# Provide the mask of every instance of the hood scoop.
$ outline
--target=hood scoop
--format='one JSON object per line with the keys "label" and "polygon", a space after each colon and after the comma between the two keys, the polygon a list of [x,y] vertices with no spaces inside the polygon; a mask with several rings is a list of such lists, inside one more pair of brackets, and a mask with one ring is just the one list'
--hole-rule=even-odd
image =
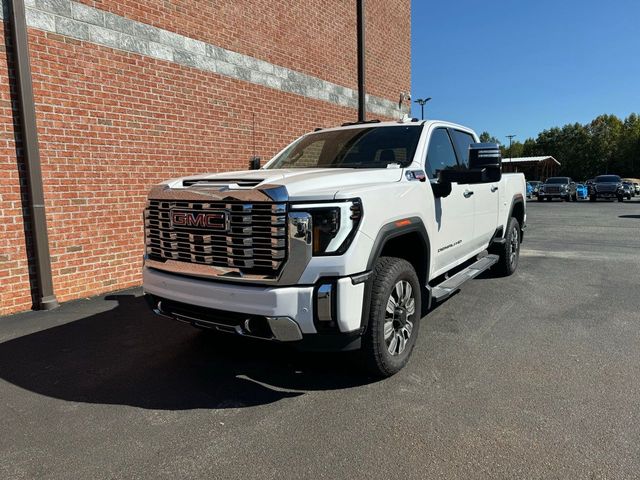
{"label": "hood scoop", "polygon": [[188,179],[183,181],[183,187],[198,187],[200,186],[205,187],[226,186],[243,188],[251,188],[256,186],[263,182],[266,179],[238,179],[216,178],[204,178],[200,179]]}

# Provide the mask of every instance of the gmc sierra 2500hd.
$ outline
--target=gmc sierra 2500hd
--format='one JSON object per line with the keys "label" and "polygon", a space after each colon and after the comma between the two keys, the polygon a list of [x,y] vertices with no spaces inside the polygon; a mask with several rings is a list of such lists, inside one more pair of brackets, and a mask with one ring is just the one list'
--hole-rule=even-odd
{"label": "gmc sierra 2500hd", "polygon": [[315,131],[300,137],[258,170],[200,175],[166,181],[151,190],[145,214],[144,290],[154,312],[204,328],[293,344],[304,348],[328,350],[360,350],[367,365],[376,375],[391,376],[406,364],[415,344],[422,314],[434,302],[443,300],[456,291],[463,282],[490,268],[506,276],[516,270],[526,217],[524,175],[502,173],[499,146],[479,142],[475,132],[463,126],[440,121],[405,120],[397,122],[366,122]]}

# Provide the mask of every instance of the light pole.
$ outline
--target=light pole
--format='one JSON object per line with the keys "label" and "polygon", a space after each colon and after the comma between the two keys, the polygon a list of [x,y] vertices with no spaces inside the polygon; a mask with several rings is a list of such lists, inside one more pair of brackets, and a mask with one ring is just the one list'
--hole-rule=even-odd
{"label": "light pole", "polygon": [[506,136],[509,140],[509,156],[510,162],[512,159],[512,139],[517,136],[514,134],[510,135],[506,135]]}
{"label": "light pole", "polygon": [[421,107],[421,119],[424,120],[424,105],[433,98],[429,97],[425,99],[420,98],[420,99],[415,100],[415,103],[419,104]]}

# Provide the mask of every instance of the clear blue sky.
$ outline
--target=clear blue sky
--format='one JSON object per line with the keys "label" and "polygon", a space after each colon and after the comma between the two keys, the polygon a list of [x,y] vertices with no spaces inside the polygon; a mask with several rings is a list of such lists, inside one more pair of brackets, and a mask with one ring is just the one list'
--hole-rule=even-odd
{"label": "clear blue sky", "polygon": [[[640,112],[640,0],[511,0],[412,0],[412,99],[430,97],[434,98],[425,106],[425,117],[453,121],[470,126],[479,133],[485,130],[506,143],[504,136],[513,133],[521,141],[547,128],[577,122],[586,123],[601,113],[611,113],[623,117],[633,112]],[[414,103],[413,114],[419,118],[420,108]]]}

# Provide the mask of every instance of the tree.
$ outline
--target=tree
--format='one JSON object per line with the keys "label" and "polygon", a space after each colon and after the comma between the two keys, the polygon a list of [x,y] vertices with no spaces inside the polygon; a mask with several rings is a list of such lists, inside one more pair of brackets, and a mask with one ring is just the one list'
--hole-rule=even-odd
{"label": "tree", "polygon": [[[561,163],[560,174],[570,176],[577,179],[586,179],[600,174],[611,173],[627,177],[640,178],[640,115],[633,113],[623,120],[614,115],[602,114],[587,124],[574,123],[542,130],[535,139],[527,138],[523,143],[514,141],[510,153],[508,146],[500,145],[503,157],[553,156]],[[481,141],[499,143],[496,138],[484,131],[480,136]]]}
{"label": "tree", "polygon": [[485,131],[479,135],[480,142],[485,143],[495,143],[499,144],[500,143],[495,137],[490,135],[489,132]]}

